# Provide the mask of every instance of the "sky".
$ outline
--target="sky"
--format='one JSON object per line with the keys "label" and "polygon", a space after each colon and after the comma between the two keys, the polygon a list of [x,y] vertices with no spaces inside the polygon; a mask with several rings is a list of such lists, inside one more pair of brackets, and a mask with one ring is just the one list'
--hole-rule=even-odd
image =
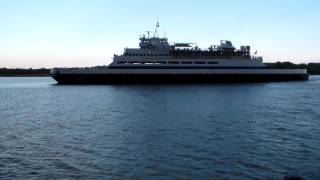
{"label": "sky", "polygon": [[257,50],[259,55],[264,57],[264,62],[289,61],[297,63],[320,62],[320,0],[231,0],[227,1],[217,0],[0,0],[0,67],[17,68],[31,68],[76,67],[106,65],[110,63],[114,54],[121,54],[126,47],[138,48],[139,36],[149,30],[154,31],[157,19],[160,23],[159,36],[166,34],[170,42],[196,42],[199,47],[206,48],[211,45],[218,44],[220,40],[231,40],[236,47],[243,45],[251,45],[253,51]]}

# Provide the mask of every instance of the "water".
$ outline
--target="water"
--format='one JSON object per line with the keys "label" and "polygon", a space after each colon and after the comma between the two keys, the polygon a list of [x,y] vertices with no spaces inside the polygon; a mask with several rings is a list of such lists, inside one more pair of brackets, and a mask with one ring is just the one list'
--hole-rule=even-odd
{"label": "water", "polygon": [[300,175],[307,179],[320,178],[320,76],[312,76],[309,82],[300,82],[243,84],[189,85],[154,85],[80,86],[59,86],[50,78],[0,78],[0,177],[12,179],[37,178],[43,179],[50,178],[108,178],[118,179],[129,178],[144,179],[157,178],[161,179],[174,178],[182,179],[189,178],[205,179],[216,178],[246,179],[251,178],[273,178],[280,179],[289,174]]}

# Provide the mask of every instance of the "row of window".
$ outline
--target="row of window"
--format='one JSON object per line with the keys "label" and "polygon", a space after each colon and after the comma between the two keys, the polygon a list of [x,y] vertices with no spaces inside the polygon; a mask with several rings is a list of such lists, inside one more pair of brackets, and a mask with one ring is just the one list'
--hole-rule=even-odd
{"label": "row of window", "polygon": [[145,61],[147,62],[131,61],[126,61],[128,62],[123,61],[121,62],[117,62],[117,64],[218,64],[218,62],[210,62],[198,61],[192,62],[188,61],[190,62],[186,62],[170,61],[166,62],[162,61],[149,62]]}
{"label": "row of window", "polygon": [[161,56],[169,56],[169,54],[131,54],[127,53],[123,55],[128,56],[154,56],[156,57]]}
{"label": "row of window", "polygon": [[[209,57],[214,57],[225,56],[230,57],[234,56],[241,57],[250,57],[250,55],[246,54],[238,53],[226,54],[222,53],[216,54],[204,54],[206,53],[198,54],[194,54],[182,53],[178,53],[180,54],[176,54],[175,56],[179,56],[181,57],[185,56],[190,57],[188,56],[196,57],[194,56]],[[131,56],[146,57],[167,57],[171,55],[167,54],[130,54],[126,53],[123,55],[127,56]]]}

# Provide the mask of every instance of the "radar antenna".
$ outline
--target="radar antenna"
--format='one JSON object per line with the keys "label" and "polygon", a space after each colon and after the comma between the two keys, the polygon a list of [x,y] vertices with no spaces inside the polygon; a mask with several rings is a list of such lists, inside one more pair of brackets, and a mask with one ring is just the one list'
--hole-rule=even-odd
{"label": "radar antenna", "polygon": [[155,38],[158,32],[158,28],[160,27],[158,20],[155,28],[154,36]]}
{"label": "radar antenna", "polygon": [[146,31],[147,33],[147,38],[150,38],[150,35],[151,31]]}

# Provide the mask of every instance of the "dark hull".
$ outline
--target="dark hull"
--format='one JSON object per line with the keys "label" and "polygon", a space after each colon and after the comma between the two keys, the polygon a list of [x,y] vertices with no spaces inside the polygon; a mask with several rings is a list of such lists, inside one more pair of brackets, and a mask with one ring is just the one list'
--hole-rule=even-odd
{"label": "dark hull", "polygon": [[292,81],[304,81],[309,79],[308,74],[57,74],[51,76],[60,84],[167,84],[190,83],[227,83],[250,82],[269,82]]}

